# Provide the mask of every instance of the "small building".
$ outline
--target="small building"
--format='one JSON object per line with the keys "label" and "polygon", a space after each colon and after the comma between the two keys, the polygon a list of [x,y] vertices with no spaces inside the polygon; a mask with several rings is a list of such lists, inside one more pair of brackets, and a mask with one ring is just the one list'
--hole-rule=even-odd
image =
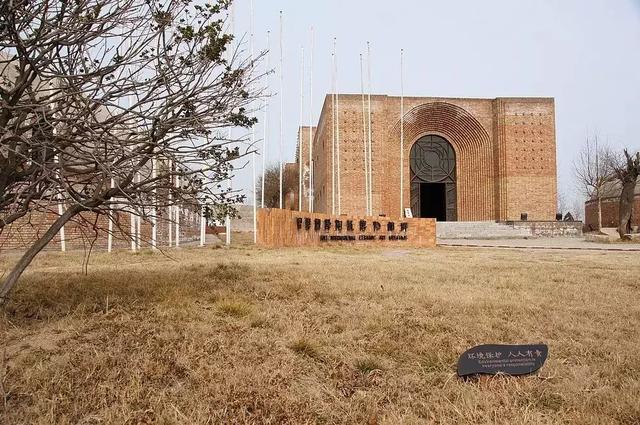
{"label": "small building", "polygon": [[[619,224],[619,206],[621,190],[621,186],[619,182],[614,182],[603,189],[601,197],[601,206],[602,228],[617,228]],[[585,221],[584,223],[585,231],[595,231],[599,230],[598,221],[598,199],[594,197],[586,201],[585,206]],[[640,225],[640,180],[636,185],[634,195],[634,201],[631,222],[632,227]]]}
{"label": "small building", "polygon": [[367,96],[348,94],[326,95],[318,126],[299,128],[297,162],[302,156],[303,183],[303,210],[309,210],[309,201],[314,212],[358,215],[372,214],[400,217],[408,207],[415,217],[432,217],[442,221],[496,221],[519,220],[526,214],[528,220],[555,220],[557,191],[556,160],[555,111],[554,98],[506,98],[484,99],[414,97],[404,97],[404,133],[401,139],[401,98],[383,95],[371,96],[371,110]]}

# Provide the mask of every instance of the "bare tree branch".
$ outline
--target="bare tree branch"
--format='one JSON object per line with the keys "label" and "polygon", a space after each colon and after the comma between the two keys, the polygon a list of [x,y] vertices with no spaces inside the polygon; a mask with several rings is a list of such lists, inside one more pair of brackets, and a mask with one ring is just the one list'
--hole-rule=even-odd
{"label": "bare tree branch", "polygon": [[[249,127],[255,124],[255,100],[264,96],[254,62],[243,58],[241,47],[229,52],[233,37],[225,32],[226,12],[231,0],[218,0],[208,4],[187,0],[79,0],[72,2],[45,0],[17,0],[0,5],[0,232],[13,222],[35,212],[51,211],[51,206],[62,202],[65,212],[27,252],[4,282],[0,297],[6,297],[24,269],[65,223],[86,212],[109,217],[113,222],[114,212],[127,212],[149,219],[168,219],[158,212],[175,204],[196,209],[206,206],[208,216],[225,214],[244,196],[222,189],[220,182],[229,179],[234,171],[231,162],[255,151],[242,140],[229,140],[225,129],[232,127]],[[79,221],[88,230],[96,231],[97,222]]]}

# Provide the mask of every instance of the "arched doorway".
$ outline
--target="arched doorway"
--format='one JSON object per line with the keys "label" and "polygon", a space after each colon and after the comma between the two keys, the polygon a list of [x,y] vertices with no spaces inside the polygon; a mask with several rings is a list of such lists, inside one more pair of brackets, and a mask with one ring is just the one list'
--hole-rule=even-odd
{"label": "arched doorway", "polygon": [[415,142],[410,152],[411,188],[411,205],[413,213],[416,217],[435,218],[439,221],[457,221],[456,182],[456,161],[455,152],[451,144],[441,136],[433,135],[428,135],[422,137]]}

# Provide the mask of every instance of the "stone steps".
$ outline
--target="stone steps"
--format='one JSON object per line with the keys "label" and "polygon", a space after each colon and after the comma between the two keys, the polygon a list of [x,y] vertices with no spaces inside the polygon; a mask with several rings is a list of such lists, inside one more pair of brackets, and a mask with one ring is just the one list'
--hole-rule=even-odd
{"label": "stone steps", "polygon": [[490,221],[476,221],[472,222],[438,222],[436,226],[436,234],[438,239],[522,239],[532,237],[532,232],[528,229],[518,229],[507,224]]}

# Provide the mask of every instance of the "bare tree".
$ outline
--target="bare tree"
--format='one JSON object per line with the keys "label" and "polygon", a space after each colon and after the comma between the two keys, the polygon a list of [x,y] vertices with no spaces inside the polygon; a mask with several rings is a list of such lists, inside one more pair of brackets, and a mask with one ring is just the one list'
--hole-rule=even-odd
{"label": "bare tree", "polygon": [[595,199],[597,203],[598,225],[598,229],[602,229],[602,199],[606,187],[614,181],[614,177],[609,158],[611,157],[611,151],[608,145],[600,145],[597,134],[593,139],[587,138],[586,142],[575,161],[574,162],[574,171],[577,183],[580,190],[588,199]]}
{"label": "bare tree", "polygon": [[217,0],[209,4],[187,0],[78,0],[72,2],[53,0],[12,0],[0,4],[0,232],[16,220],[34,213],[54,213],[57,219],[24,254],[5,278],[0,289],[0,303],[4,303],[20,276],[35,257],[69,221],[75,220],[89,231],[99,231],[97,217],[105,216],[117,224],[118,212],[136,215],[150,221],[167,218],[158,211],[174,205],[207,206],[209,216],[219,207],[225,212],[240,196],[222,189],[221,182],[229,178],[234,169],[229,163],[254,151],[241,140],[228,140],[224,127],[249,127],[255,124],[253,101],[261,95],[254,63],[242,58],[241,49],[231,50],[233,37],[224,31],[229,0]]}
{"label": "bare tree", "polygon": [[623,149],[623,154],[611,157],[611,165],[617,179],[621,185],[621,192],[619,202],[619,215],[618,232],[621,239],[625,239],[631,231],[631,219],[633,211],[633,207],[635,191],[637,180],[640,173],[640,152],[630,155],[627,149]]}
{"label": "bare tree", "polygon": [[[265,178],[264,190],[265,194],[264,199],[266,208],[278,208],[280,203],[279,164],[271,164],[266,169],[264,174]],[[283,197],[285,204],[290,194],[296,195],[298,191],[298,170],[292,167],[287,167],[283,165]],[[261,199],[262,191],[262,177],[259,177],[256,187],[257,191],[256,199]],[[293,208],[297,209],[298,204],[288,203],[291,205],[284,205],[283,208]]]}

